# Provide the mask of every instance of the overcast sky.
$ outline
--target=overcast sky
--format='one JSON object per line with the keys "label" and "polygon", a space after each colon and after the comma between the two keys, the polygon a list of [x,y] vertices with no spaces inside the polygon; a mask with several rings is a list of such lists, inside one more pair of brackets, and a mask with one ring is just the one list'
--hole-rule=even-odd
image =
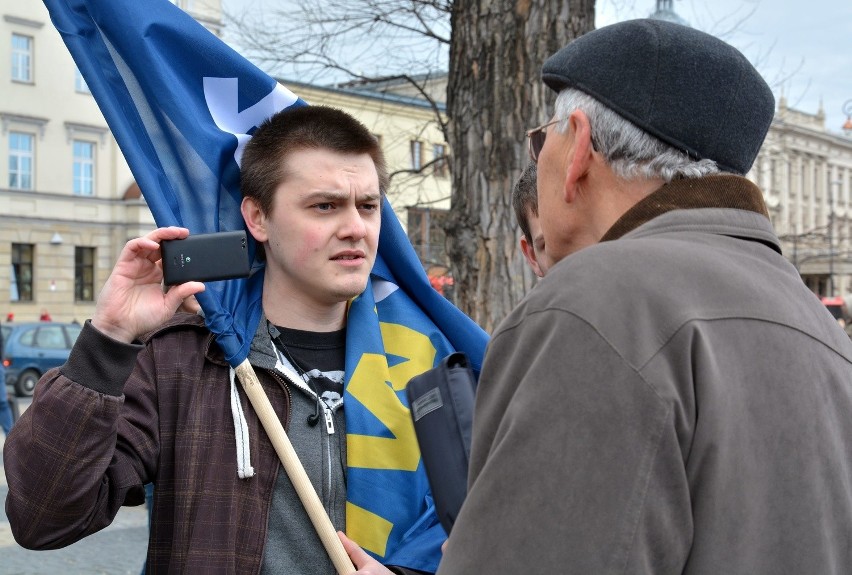
{"label": "overcast sky", "polygon": [[[777,100],[783,91],[789,106],[810,113],[817,113],[821,100],[826,114],[826,128],[838,133],[846,118],[843,109],[845,101],[852,105],[852,0],[811,0],[807,1],[781,0],[673,0],[674,11],[692,26],[721,37],[741,50],[757,67],[773,88]],[[647,16],[657,7],[655,0],[596,0],[596,23],[598,27],[626,19]]]}
{"label": "overcast sky", "polygon": [[[689,25],[721,37],[741,50],[758,68],[772,87],[777,100],[783,92],[790,107],[813,114],[818,111],[821,101],[826,115],[826,128],[838,133],[846,118],[842,110],[847,100],[852,107],[852,0],[673,0],[674,9]],[[656,0],[596,0],[597,27],[618,21],[651,15],[656,6]],[[248,5],[260,10],[280,8],[285,5],[279,0],[222,0],[225,10],[237,14]],[[226,40],[233,41],[229,36],[226,27]]]}

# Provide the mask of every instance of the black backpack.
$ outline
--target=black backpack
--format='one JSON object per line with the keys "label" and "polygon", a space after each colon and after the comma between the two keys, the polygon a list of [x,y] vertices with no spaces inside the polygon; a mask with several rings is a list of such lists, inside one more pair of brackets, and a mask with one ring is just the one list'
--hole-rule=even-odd
{"label": "black backpack", "polygon": [[435,367],[411,379],[406,389],[416,434],[428,480],[430,484],[439,519],[448,535],[466,495],[476,381],[465,353],[457,352],[446,357]]}

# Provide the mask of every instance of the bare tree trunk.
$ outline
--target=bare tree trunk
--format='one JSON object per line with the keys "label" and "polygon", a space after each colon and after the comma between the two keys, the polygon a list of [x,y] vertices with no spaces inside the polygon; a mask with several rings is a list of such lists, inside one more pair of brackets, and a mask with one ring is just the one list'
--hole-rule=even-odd
{"label": "bare tree trunk", "polygon": [[545,58],[566,44],[594,27],[594,0],[455,0],[453,6],[447,105],[452,155],[453,190],[447,233],[458,306],[487,331],[491,331],[520,300],[530,287],[531,277],[518,246],[518,231],[511,204],[511,188],[528,160],[524,130],[544,122],[553,100],[540,81],[540,70]]}

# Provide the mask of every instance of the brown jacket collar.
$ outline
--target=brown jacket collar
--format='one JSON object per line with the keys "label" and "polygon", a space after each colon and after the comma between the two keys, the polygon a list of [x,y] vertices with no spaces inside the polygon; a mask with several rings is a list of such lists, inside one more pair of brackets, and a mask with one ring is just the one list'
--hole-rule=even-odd
{"label": "brown jacket collar", "polygon": [[637,203],[619,218],[603,237],[601,242],[617,239],[647,222],[669,211],[683,209],[712,208],[731,208],[755,212],[770,218],[760,189],[746,178],[734,175],[714,175],[693,179],[678,179],[664,185]]}

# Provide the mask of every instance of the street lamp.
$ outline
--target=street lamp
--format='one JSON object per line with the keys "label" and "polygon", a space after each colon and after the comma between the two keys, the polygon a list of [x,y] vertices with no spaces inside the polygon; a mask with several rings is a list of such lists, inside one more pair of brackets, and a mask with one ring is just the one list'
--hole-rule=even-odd
{"label": "street lamp", "polygon": [[842,128],[844,133],[848,136],[852,137],[852,99],[845,101],[843,108],[843,112],[847,115],[847,119]]}

